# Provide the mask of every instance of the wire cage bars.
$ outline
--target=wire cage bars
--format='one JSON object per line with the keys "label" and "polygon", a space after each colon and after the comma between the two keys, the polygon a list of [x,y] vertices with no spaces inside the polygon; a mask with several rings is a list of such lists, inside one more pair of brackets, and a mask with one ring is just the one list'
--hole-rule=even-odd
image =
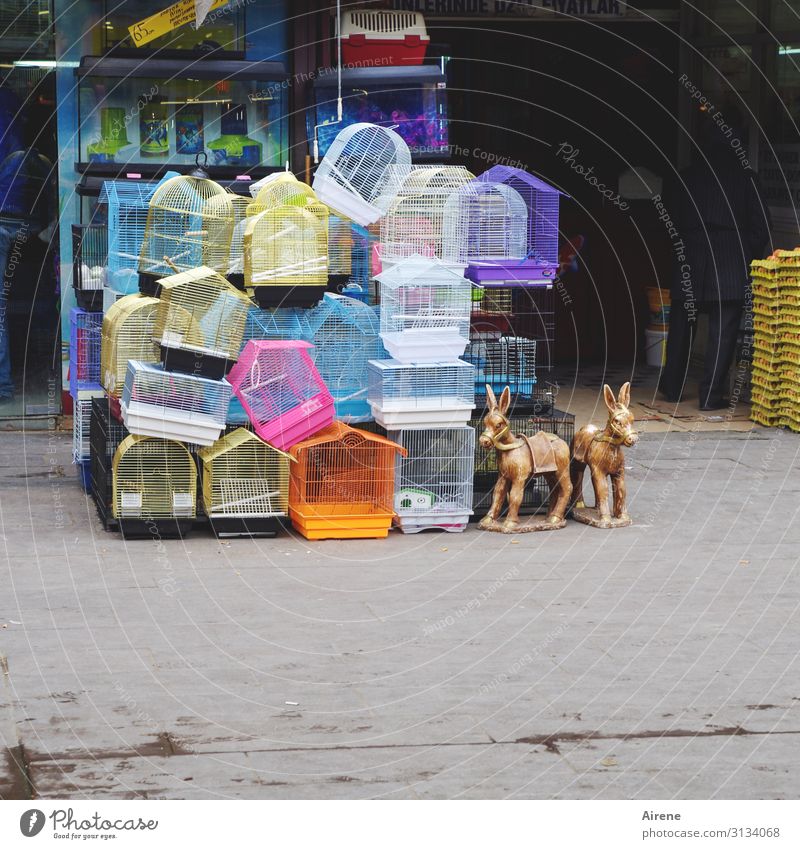
{"label": "wire cage bars", "polygon": [[248,342],[228,377],[233,388],[259,437],[283,451],[332,423],[334,416],[334,401],[313,361],[309,349],[313,347],[310,343],[298,340],[286,341],[253,341]]}
{"label": "wire cage bars", "polygon": [[[559,269],[558,249],[559,227],[559,201],[562,193],[554,187],[524,170],[504,165],[495,165],[479,176],[479,181],[507,185],[516,191],[524,201],[527,208],[527,253],[523,268],[511,266],[516,279],[522,279],[523,275],[533,278],[554,277]],[[482,274],[491,272],[478,270],[476,279],[480,280]]]}
{"label": "wire cage bars", "polygon": [[311,438],[297,443],[289,451],[296,461],[290,467],[289,514],[295,529],[308,539],[381,538],[387,536],[394,512],[393,504],[395,459],[396,452],[404,453],[404,449],[382,436],[353,428],[341,422],[335,422]]}
{"label": "wire cage bars", "polygon": [[241,346],[250,305],[249,299],[210,267],[200,267],[162,279],[153,337],[160,344],[162,361],[166,368],[203,375],[217,379],[223,377],[229,364],[237,359]]}
{"label": "wire cage bars", "polygon": [[251,201],[246,197],[231,193],[230,201],[232,205],[234,221],[226,278],[237,289],[244,290],[244,233],[247,226],[247,219],[249,215],[249,206]]}
{"label": "wire cage bars", "polygon": [[158,278],[204,265],[224,275],[228,269],[235,217],[230,193],[211,180],[192,176],[176,176],[161,182],[150,199],[138,268],[140,273],[150,278]]}
{"label": "wire cage bars", "polygon": [[310,351],[312,359],[334,400],[336,416],[339,420],[351,422],[367,421],[372,417],[367,398],[368,361],[385,355],[379,332],[379,320],[376,309],[357,300],[341,295],[326,293],[321,303],[306,314],[304,337],[315,345]]}
{"label": "wire cage bars", "polygon": [[250,216],[256,215],[268,209],[272,209],[286,205],[304,207],[310,207],[323,206],[319,201],[312,187],[305,183],[300,181],[291,172],[284,172],[274,175],[262,185],[254,199],[249,202],[246,213]]}
{"label": "wire cage bars", "polygon": [[217,439],[225,426],[227,410],[231,395],[231,385],[225,380],[214,380],[199,376],[165,371],[161,364],[150,364],[131,360],[128,367],[121,404],[122,419],[131,433],[180,440],[200,445],[210,445]]}
{"label": "wire cage bars", "polygon": [[328,232],[327,211],[322,204],[315,204],[313,209],[302,206],[285,205],[266,210],[248,219],[243,238],[244,250],[244,275],[246,287],[251,288],[255,298],[262,307],[291,306],[309,306],[319,301],[328,284]]}
{"label": "wire cage bars", "polygon": [[130,294],[136,291],[138,286],[138,267],[150,200],[158,184],[154,182],[117,180],[103,182],[98,202],[107,204],[108,244],[107,283],[113,290],[124,294]]}
{"label": "wire cage bars", "polygon": [[468,342],[472,284],[461,275],[438,260],[413,255],[378,275],[381,305],[381,335],[387,351],[394,359],[407,362],[434,362],[452,360],[462,355]]}
{"label": "wire cage bars", "polygon": [[91,492],[91,466],[90,429],[92,402],[94,398],[103,397],[103,392],[100,388],[96,390],[83,390],[73,399],[73,462],[77,468],[79,481],[85,492]]}
{"label": "wire cage bars", "polygon": [[[444,259],[443,233],[445,203],[452,193],[475,178],[464,166],[434,165],[413,166],[403,179],[396,183],[396,194],[386,214],[380,221],[380,257],[384,268],[415,254]],[[460,271],[465,269],[461,264]]]}
{"label": "wire cage bars", "polygon": [[212,445],[199,451],[203,505],[212,528],[218,536],[274,536],[281,527],[280,519],[288,514],[289,456],[264,442],[251,432],[241,427],[223,436]]}
{"label": "wire cage bars", "polygon": [[113,514],[112,464],[117,447],[129,434],[127,428],[112,416],[108,397],[91,399],[90,434],[91,493],[99,516],[103,525],[106,530],[118,526]]}
{"label": "wire cage bars", "polygon": [[452,532],[465,531],[472,511],[476,430],[468,426],[451,428],[389,431],[388,438],[407,450],[407,456],[396,456],[394,506],[396,516],[394,523],[405,533],[414,533],[427,529],[437,528]]}
{"label": "wire cage bars", "polygon": [[113,514],[119,524],[120,531],[127,537],[145,537],[184,536],[191,528],[196,515],[197,473],[195,462],[184,445],[176,441],[141,435],[129,435],[117,447],[113,460]]}
{"label": "wire cage bars", "polygon": [[378,220],[387,210],[392,199],[392,180],[402,176],[410,169],[411,159],[409,148],[401,136],[392,130],[369,123],[356,123],[345,128],[338,133],[318,167],[313,182],[313,187],[319,199],[339,215],[366,226]]}
{"label": "wire cage bars", "polygon": [[512,188],[503,184],[481,182],[476,180],[454,191],[446,200],[443,213],[443,258],[449,263],[466,266],[477,263],[483,266],[499,265],[504,268],[522,262],[527,254],[527,208],[521,196]]}
{"label": "wire cage bars", "polygon": [[72,225],[73,272],[72,283],[78,306],[89,311],[96,311],[102,308],[103,289],[106,284],[106,266],[108,251],[108,227],[104,224],[91,224],[87,225]]}
{"label": "wire cage bars", "polygon": [[[476,416],[469,422],[476,435],[473,487],[473,497],[474,519],[479,520],[485,515],[491,505],[493,489],[497,480],[498,472],[496,451],[492,449],[487,451],[477,442],[477,438],[484,429],[483,416]],[[575,418],[572,414],[553,409],[546,415],[526,414],[515,411],[509,417],[509,425],[511,433],[520,435],[531,436],[541,430],[558,436],[569,445],[574,435],[575,427]],[[547,506],[550,495],[549,485],[543,476],[535,476],[526,484],[522,501],[522,512],[527,513],[537,512]]]}
{"label": "wire cage bars", "polygon": [[485,401],[487,384],[497,396],[508,385],[516,405],[528,405],[533,403],[537,387],[536,366],[536,340],[502,336],[498,339],[486,339],[474,340],[469,343],[464,359],[475,366],[475,395],[480,404]]}
{"label": "wire cage bars", "polygon": [[159,346],[152,340],[157,310],[159,305],[158,299],[139,294],[123,297],[110,306],[103,319],[101,335],[101,372],[103,386],[110,395],[119,398],[123,390],[129,360],[154,363],[160,360]]}
{"label": "wire cage bars", "polygon": [[75,398],[79,390],[91,390],[100,388],[101,376],[101,344],[103,315],[99,312],[91,312],[78,308],[71,308],[70,315],[69,381],[71,395]]}
{"label": "wire cage bars", "polygon": [[409,364],[393,360],[372,360],[368,366],[368,400],[375,420],[386,429],[413,429],[460,426],[469,421],[474,406],[475,368],[470,363],[460,360],[439,363]]}

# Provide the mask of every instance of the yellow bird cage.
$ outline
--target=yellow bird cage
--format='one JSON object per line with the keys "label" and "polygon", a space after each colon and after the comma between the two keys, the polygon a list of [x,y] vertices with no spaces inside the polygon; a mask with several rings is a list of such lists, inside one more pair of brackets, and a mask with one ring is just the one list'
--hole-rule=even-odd
{"label": "yellow bird cage", "polygon": [[328,221],[327,208],[320,204],[314,204],[316,208],[286,205],[266,210],[248,219],[244,235],[244,270],[246,287],[251,288],[260,306],[267,308],[281,306],[311,306],[322,298],[328,282]]}
{"label": "yellow bird cage", "polygon": [[159,299],[139,294],[122,297],[114,303],[104,316],[101,332],[101,378],[103,386],[111,396],[118,398],[122,395],[129,360],[137,360],[148,363],[157,363],[160,359],[159,346],[153,340],[154,330]]}
{"label": "yellow bird cage", "polygon": [[164,181],[155,191],[149,203],[144,236],[139,261],[140,289],[154,295],[158,278],[204,265],[224,275],[228,269],[235,217],[232,195],[212,180],[190,176],[177,176]]}
{"label": "yellow bird cage", "polygon": [[223,377],[229,364],[237,359],[242,343],[248,311],[251,305],[249,298],[230,284],[225,278],[206,265],[161,279],[161,291],[152,339],[161,346],[161,359],[166,369],[218,379]]}
{"label": "yellow bird cage", "polygon": [[145,537],[184,536],[191,528],[196,517],[197,471],[194,460],[185,446],[180,442],[147,436],[129,435],[117,446],[112,465],[112,508],[114,517],[118,520],[121,532],[127,537]]}
{"label": "yellow bird cage", "polygon": [[280,519],[288,515],[289,455],[266,443],[249,430],[239,428],[223,436],[211,446],[201,449],[198,454],[200,460],[203,505],[214,533],[218,536],[274,536],[281,527]]}
{"label": "yellow bird cage", "polygon": [[285,172],[275,175],[262,186],[253,201],[249,204],[247,214],[251,216],[256,215],[263,211],[285,205],[300,206],[304,207],[313,204],[325,206],[319,202],[315,192],[309,185],[300,181],[290,172]]}

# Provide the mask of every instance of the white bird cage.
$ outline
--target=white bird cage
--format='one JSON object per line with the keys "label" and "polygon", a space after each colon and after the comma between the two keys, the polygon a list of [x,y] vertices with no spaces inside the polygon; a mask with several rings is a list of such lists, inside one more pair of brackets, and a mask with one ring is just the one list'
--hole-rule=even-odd
{"label": "white bird cage", "polygon": [[232,232],[230,252],[226,276],[229,282],[238,289],[244,289],[244,273],[243,240],[249,214],[248,210],[251,200],[247,197],[231,193],[230,200],[233,208],[234,224]]}
{"label": "white bird cage", "polygon": [[310,352],[313,361],[334,400],[337,420],[353,423],[367,421],[372,418],[367,400],[368,360],[384,357],[384,351],[379,332],[379,319],[375,308],[346,296],[326,293],[321,303],[305,315],[304,338],[315,346]]}
{"label": "white bird cage", "polygon": [[211,446],[201,449],[198,453],[201,471],[203,505],[213,531],[219,536],[274,536],[281,526],[279,519],[288,515],[289,455],[269,445],[243,427],[224,435]]}
{"label": "white bird cage", "polygon": [[[393,173],[396,196],[380,223],[381,231],[381,260],[384,268],[414,254],[444,259],[443,233],[445,204],[448,198],[458,189],[475,179],[473,174],[462,166],[413,166],[401,181]],[[458,270],[464,271],[463,264]]]}
{"label": "white bird cage", "polygon": [[447,198],[443,214],[443,258],[448,262],[460,265],[468,265],[473,262],[493,262],[507,264],[509,260],[524,260],[527,254],[528,232],[528,211],[524,201],[518,192],[509,186],[497,183],[481,182],[476,180],[458,189]]}
{"label": "white bird cage", "polygon": [[404,362],[438,362],[456,359],[463,354],[469,339],[472,284],[456,271],[438,260],[415,255],[400,262],[377,276],[380,287],[381,311],[381,336],[389,356]]}
{"label": "white bird cage", "polygon": [[129,434],[119,445],[114,454],[112,466],[112,513],[125,537],[148,537],[156,540],[168,536],[184,536],[191,528],[196,517],[197,473],[195,462],[185,446],[176,441]]}
{"label": "white bird cage", "polygon": [[408,146],[399,134],[387,128],[367,123],[355,123],[340,131],[330,146],[315,174],[313,187],[319,199],[339,215],[366,226],[378,220],[387,210],[393,198],[392,189],[393,175],[402,175],[410,170],[411,158]]}
{"label": "white bird cage", "polygon": [[104,317],[101,332],[101,382],[110,395],[118,398],[122,393],[127,371],[128,361],[132,359],[147,362],[158,362],[160,358],[159,346],[153,341],[153,336],[159,299],[137,294],[123,297],[110,306]]}
{"label": "white bird cage", "polygon": [[231,385],[225,380],[213,380],[198,376],[165,371],[162,366],[131,361],[128,366],[121,404],[122,420],[131,433],[179,440],[199,445],[209,445],[218,439],[226,424],[226,415],[232,392]]}
{"label": "white bird cage", "polygon": [[89,460],[91,455],[90,444],[90,427],[92,403],[93,398],[103,398],[105,393],[101,390],[94,390],[80,389],[73,399],[73,463],[80,463]]}
{"label": "white bird cage", "polygon": [[415,364],[402,363],[395,360],[374,360],[369,362],[368,399],[375,420],[387,429],[417,429],[461,426],[468,422],[474,408],[474,391],[475,369],[471,364],[460,360],[450,362]]}
{"label": "white bird cage", "polygon": [[228,271],[235,216],[230,193],[211,180],[192,176],[177,176],[161,183],[150,200],[139,264],[140,275],[153,279],[205,265],[222,274]]}
{"label": "white bird cage", "polygon": [[388,431],[387,437],[407,450],[407,455],[398,454],[396,458],[394,506],[396,515],[394,522],[404,533],[414,533],[427,529],[435,528],[453,532],[460,532],[466,529],[472,511],[475,446],[475,429],[469,426],[452,428]]}
{"label": "white bird cage", "polygon": [[353,225],[350,220],[332,214],[328,220],[328,242],[329,264],[329,276],[335,284],[346,285],[352,273],[354,240],[352,231]]}
{"label": "white bird cage", "polygon": [[161,359],[167,369],[202,375],[218,379],[224,376],[226,368],[237,359],[242,343],[247,317],[251,304],[249,298],[230,284],[225,278],[208,267],[201,267],[160,279],[160,297],[152,339],[161,345]]}

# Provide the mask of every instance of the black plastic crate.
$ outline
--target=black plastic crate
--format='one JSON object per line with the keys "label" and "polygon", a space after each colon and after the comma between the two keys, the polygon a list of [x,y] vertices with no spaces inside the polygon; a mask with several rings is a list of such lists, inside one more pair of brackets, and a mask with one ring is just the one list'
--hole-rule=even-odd
{"label": "black plastic crate", "polygon": [[[496,452],[493,448],[487,451],[480,446],[478,438],[483,430],[483,416],[471,419],[470,425],[476,430],[476,444],[472,521],[479,521],[487,513],[492,501],[492,494],[497,478]],[[510,417],[510,432],[522,435],[533,435],[540,430],[557,435],[569,445],[575,433],[575,415],[557,410],[553,410],[551,415],[544,416],[515,412]],[[535,513],[546,507],[550,496],[550,489],[544,476],[536,476],[526,485],[520,512],[526,514]]]}

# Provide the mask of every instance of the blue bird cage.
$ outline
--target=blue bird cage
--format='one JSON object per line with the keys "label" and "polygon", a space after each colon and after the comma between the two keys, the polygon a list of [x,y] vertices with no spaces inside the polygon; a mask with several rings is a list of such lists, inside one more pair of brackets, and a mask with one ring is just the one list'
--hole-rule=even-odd
{"label": "blue bird cage", "polygon": [[352,423],[370,421],[372,417],[367,398],[368,360],[386,357],[380,337],[380,325],[376,308],[342,295],[326,293],[320,304],[305,313],[306,325],[303,338],[315,346],[309,353],[334,399],[337,419]]}
{"label": "blue bird cage", "polygon": [[475,393],[477,399],[483,401],[486,396],[486,386],[489,385],[497,397],[508,385],[515,405],[530,405],[535,398],[537,384],[536,367],[536,340],[513,337],[500,337],[499,339],[475,340],[470,343],[463,358],[475,366]]}
{"label": "blue bird cage", "polygon": [[70,394],[76,399],[80,390],[100,390],[101,364],[101,333],[103,312],[90,312],[80,308],[73,308],[70,312],[70,361],[69,374]]}

